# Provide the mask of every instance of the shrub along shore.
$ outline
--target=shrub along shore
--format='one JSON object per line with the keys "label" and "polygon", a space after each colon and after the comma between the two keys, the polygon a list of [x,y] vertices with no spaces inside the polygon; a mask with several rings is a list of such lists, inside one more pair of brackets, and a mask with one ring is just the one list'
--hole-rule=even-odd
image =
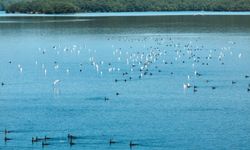
{"label": "shrub along shore", "polygon": [[0,0],[0,4],[2,3],[1,7],[8,13],[28,13],[51,14],[67,13],[86,12],[131,12],[138,11],[136,12],[149,11],[250,11],[250,0],[14,0],[14,2],[9,2],[8,4],[4,4],[5,0]]}

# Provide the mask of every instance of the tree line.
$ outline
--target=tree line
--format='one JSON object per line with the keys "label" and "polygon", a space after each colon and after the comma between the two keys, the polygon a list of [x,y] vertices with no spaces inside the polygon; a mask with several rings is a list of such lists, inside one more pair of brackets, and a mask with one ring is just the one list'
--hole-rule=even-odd
{"label": "tree line", "polygon": [[0,0],[0,5],[4,8],[6,12],[11,13],[17,13],[15,12],[24,13],[38,13],[51,14],[64,13],[87,12],[117,12],[150,11],[250,11],[250,0],[15,0],[11,3],[3,5],[4,0]]}

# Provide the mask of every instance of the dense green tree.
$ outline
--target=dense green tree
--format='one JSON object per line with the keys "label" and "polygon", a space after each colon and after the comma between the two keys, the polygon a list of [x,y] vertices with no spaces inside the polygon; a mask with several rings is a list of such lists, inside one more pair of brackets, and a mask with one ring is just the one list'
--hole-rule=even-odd
{"label": "dense green tree", "polygon": [[[208,11],[250,11],[250,0],[9,0],[13,2],[6,5],[2,5],[6,10],[8,12],[35,13],[64,13],[85,12],[107,12],[140,11],[199,11],[203,10]],[[5,2],[7,0],[0,0],[0,8],[4,1]]]}

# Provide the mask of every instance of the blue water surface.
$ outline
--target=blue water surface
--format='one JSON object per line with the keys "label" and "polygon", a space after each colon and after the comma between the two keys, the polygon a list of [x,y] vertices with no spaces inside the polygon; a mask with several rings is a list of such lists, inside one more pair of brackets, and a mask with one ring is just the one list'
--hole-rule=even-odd
{"label": "blue water surface", "polygon": [[[204,16],[200,15],[174,16],[149,16],[145,13],[138,13],[144,16],[127,16],[125,12],[122,18],[115,15],[95,18],[91,15],[57,16],[14,16],[4,15],[0,17],[0,128],[1,132],[0,149],[8,150],[17,149],[47,149],[51,150],[82,149],[136,149],[140,150],[191,149],[250,149],[250,87],[250,48],[250,24],[248,15],[222,15]],[[44,136],[51,138],[32,143],[32,137],[44,138]],[[74,146],[69,144],[68,134],[74,135]],[[42,142],[50,145],[42,146]],[[138,145],[130,146],[130,142]],[[5,128],[10,133],[4,133]],[[116,143],[110,144],[111,139]],[[5,137],[12,140],[4,140]]]}

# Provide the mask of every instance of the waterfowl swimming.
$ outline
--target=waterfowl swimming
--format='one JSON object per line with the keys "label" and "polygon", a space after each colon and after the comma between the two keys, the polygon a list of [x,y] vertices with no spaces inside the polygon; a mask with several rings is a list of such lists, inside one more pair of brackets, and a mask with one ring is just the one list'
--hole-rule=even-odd
{"label": "waterfowl swimming", "polygon": [[5,135],[4,140],[6,142],[13,139],[10,138],[7,138]]}
{"label": "waterfowl swimming", "polygon": [[211,81],[210,80],[206,80],[207,83]]}
{"label": "waterfowl swimming", "polygon": [[36,138],[32,137],[32,144],[36,142],[37,142]]}
{"label": "waterfowl swimming", "polygon": [[34,142],[42,141],[44,139],[36,137],[34,140]]}
{"label": "waterfowl swimming", "polygon": [[68,134],[68,136],[67,136],[69,140],[74,139],[76,139],[76,136],[71,135],[73,134]]}
{"label": "waterfowl swimming", "polygon": [[115,144],[117,142],[112,139],[110,139],[109,142],[110,146],[111,144]]}
{"label": "waterfowl swimming", "polygon": [[232,84],[236,84],[236,81],[232,81]]}
{"label": "waterfowl swimming", "polygon": [[44,138],[45,141],[50,139],[52,139],[46,136]]}
{"label": "waterfowl swimming", "polygon": [[117,92],[116,93],[117,96],[121,94]]}
{"label": "waterfowl swimming", "polygon": [[6,135],[9,133],[10,133],[12,132],[6,129],[4,131],[5,136]]}
{"label": "waterfowl swimming", "polygon": [[183,86],[184,89],[190,88],[191,87],[190,83],[184,83]]}
{"label": "waterfowl swimming", "polygon": [[73,138],[73,135],[69,134],[67,136],[68,140],[69,139]]}
{"label": "waterfowl swimming", "polygon": [[197,76],[200,76],[203,75],[197,72],[195,72],[196,77]]}
{"label": "waterfowl swimming", "polygon": [[132,147],[140,145],[136,143],[134,143],[131,141],[130,140],[129,146]]}

